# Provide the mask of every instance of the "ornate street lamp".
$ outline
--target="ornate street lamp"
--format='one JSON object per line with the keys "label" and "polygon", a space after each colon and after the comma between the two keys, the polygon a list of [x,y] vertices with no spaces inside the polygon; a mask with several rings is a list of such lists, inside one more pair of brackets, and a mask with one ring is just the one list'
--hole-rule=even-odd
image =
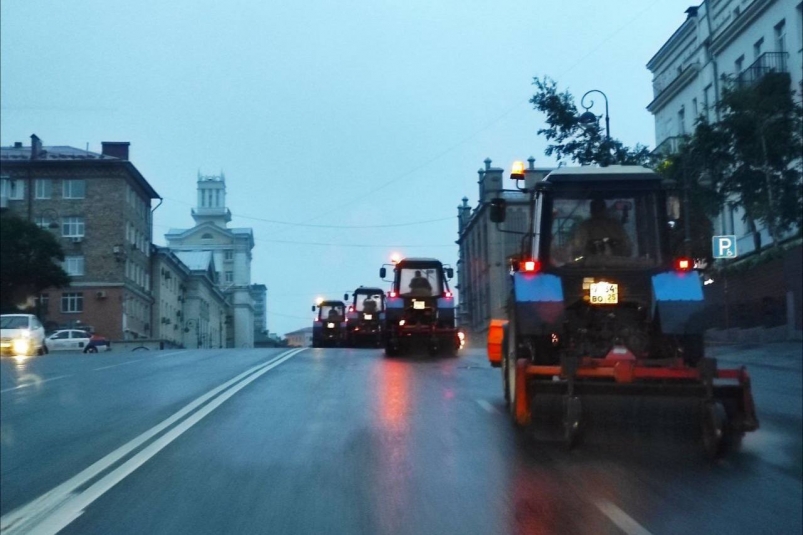
{"label": "ornate street lamp", "polygon": [[598,116],[589,110],[594,106],[594,101],[590,98],[587,105],[585,104],[586,98],[590,93],[598,93],[603,96],[605,103],[605,113],[606,135],[608,141],[610,141],[610,127],[608,107],[608,100],[606,95],[602,91],[594,89],[587,92],[581,97],[581,105],[586,111],[580,115],[579,120],[580,123],[586,125],[596,123],[603,116]]}

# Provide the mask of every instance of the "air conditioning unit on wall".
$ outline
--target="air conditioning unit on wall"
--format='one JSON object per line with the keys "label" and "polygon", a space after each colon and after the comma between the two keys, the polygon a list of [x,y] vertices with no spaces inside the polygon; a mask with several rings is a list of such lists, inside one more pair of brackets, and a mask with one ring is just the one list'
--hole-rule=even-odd
{"label": "air conditioning unit on wall", "polygon": [[72,243],[76,244],[80,243],[85,239],[82,237],[71,237],[70,240]]}
{"label": "air conditioning unit on wall", "polygon": [[96,292],[96,298],[101,299],[103,299],[107,297],[107,295],[106,291],[102,290]]}

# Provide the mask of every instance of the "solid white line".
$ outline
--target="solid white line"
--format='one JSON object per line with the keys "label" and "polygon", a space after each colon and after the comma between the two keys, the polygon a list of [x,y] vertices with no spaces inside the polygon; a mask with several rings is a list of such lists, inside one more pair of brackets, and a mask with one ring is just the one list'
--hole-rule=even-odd
{"label": "solid white line", "polygon": [[72,478],[24,506],[0,517],[0,532],[11,528],[18,529],[20,533],[25,532],[27,524],[50,513],[65,502],[75,490],[115,464],[122,458],[196,409],[218,394],[255,372],[272,365],[285,357],[290,358],[305,348],[284,352],[267,362],[255,366],[201,396],[168,418],[94,463]]}
{"label": "solid white line", "polygon": [[32,529],[25,532],[35,535],[49,535],[58,533],[82,514],[87,507],[147,461],[197,423],[240,390],[267,372],[293,357],[297,353],[305,349],[301,349],[287,355],[249,376],[227,390],[201,409],[196,412],[120,466],[81,493],[73,496]]}
{"label": "solid white line", "polygon": [[127,365],[133,363],[139,362],[144,360],[148,360],[143,358],[144,359],[138,359],[126,362],[116,364],[97,368],[96,368],[91,371],[96,371],[108,369],[113,368],[120,366]]}
{"label": "solid white line", "polygon": [[618,527],[624,532],[629,535],[651,535],[651,533],[614,504],[606,500],[600,500],[595,504],[600,511],[606,516]]}
{"label": "solid white line", "polygon": [[43,383],[60,379],[73,376],[71,374],[66,375],[58,376],[46,379],[32,380],[31,382],[16,386],[0,390],[0,394],[15,390],[24,388],[32,386],[37,386]]}
{"label": "solid white line", "polygon": [[484,409],[488,412],[494,414],[498,413],[498,410],[492,405],[487,401],[483,399],[477,399],[476,402]]}

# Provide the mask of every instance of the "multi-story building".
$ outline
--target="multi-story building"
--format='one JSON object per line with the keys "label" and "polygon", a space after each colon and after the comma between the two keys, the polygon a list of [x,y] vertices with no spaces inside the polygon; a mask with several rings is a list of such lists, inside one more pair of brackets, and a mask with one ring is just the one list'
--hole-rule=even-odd
{"label": "multi-story building", "polygon": [[[479,170],[479,203],[473,210],[468,206],[466,197],[458,208],[458,232],[459,258],[457,266],[458,281],[456,287],[459,292],[458,317],[461,327],[477,334],[485,332],[491,318],[507,318],[506,304],[509,292],[509,258],[520,254],[522,235],[501,232],[497,225],[490,221],[488,206],[491,199],[499,197],[507,199],[507,218],[501,229],[522,233],[526,232],[529,218],[529,195],[521,191],[502,191],[514,189],[514,183],[504,187],[504,169],[491,167],[491,159],[486,159],[484,168]],[[539,180],[543,179],[551,169],[534,167],[535,158],[529,158],[523,186],[530,188]]]}
{"label": "multi-story building", "polygon": [[[696,120],[702,115],[712,123],[718,119],[716,105],[727,82],[722,77],[730,77],[736,84],[753,84],[769,73],[788,73],[792,89],[797,91],[799,100],[803,73],[803,2],[791,0],[705,0],[699,5],[687,9],[687,18],[646,65],[652,74],[654,99],[647,108],[655,117],[656,152],[675,152],[683,136],[693,133]],[[743,220],[744,212],[734,204],[726,206],[715,224],[716,233],[737,235],[739,252],[746,253],[754,250],[753,232],[761,232],[762,243],[771,243],[772,239],[766,230],[752,228]]]}
{"label": "multi-story building", "polygon": [[251,294],[251,265],[254,242],[252,228],[227,228],[227,224],[231,221],[231,212],[226,206],[226,188],[224,175],[203,176],[199,173],[197,182],[198,204],[192,212],[196,225],[189,229],[170,229],[166,236],[169,249],[178,252],[210,252],[214,261],[214,271],[212,279],[224,294],[231,308],[231,321],[227,323],[232,333],[225,338],[233,340],[230,345],[234,347],[254,347],[254,306]]}
{"label": "multi-story building", "polygon": [[153,338],[151,319],[151,281],[150,258],[152,230],[151,199],[159,199],[159,195],[130,161],[128,142],[103,142],[101,154],[66,146],[44,146],[35,134],[29,147],[19,142],[0,149],[0,205],[52,232],[58,237],[65,252],[64,267],[72,280],[68,288],[46,290],[39,298],[38,313],[48,328],[80,325],[112,339]]}
{"label": "multi-story building", "polygon": [[267,288],[264,284],[252,284],[250,287],[250,292],[254,305],[254,329],[255,337],[259,334],[265,334],[267,331],[267,315],[266,310]]}
{"label": "multi-story building", "polygon": [[230,307],[224,294],[214,280],[216,272],[212,251],[178,251],[174,255],[190,270],[183,293],[183,305],[182,322],[184,337],[184,346],[188,348],[216,348],[233,347],[234,341],[228,337],[227,326]]}
{"label": "multi-story building", "polygon": [[185,335],[184,305],[187,292],[187,282],[191,274],[190,269],[172,252],[168,248],[152,245],[152,264],[151,269],[152,291],[154,302],[151,322],[154,337],[174,345],[184,345]]}

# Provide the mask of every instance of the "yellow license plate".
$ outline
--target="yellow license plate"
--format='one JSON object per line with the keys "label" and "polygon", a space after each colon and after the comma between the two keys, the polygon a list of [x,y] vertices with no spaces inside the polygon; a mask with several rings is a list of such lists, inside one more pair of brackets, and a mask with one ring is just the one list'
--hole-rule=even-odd
{"label": "yellow license plate", "polygon": [[618,304],[618,284],[603,282],[596,282],[591,284],[590,285],[590,303],[594,305]]}
{"label": "yellow license plate", "polygon": [[373,316],[370,314],[364,314],[364,319],[367,320],[372,320]]}
{"label": "yellow license plate", "polygon": [[413,308],[422,310],[425,309],[425,302],[423,301],[413,301]]}

